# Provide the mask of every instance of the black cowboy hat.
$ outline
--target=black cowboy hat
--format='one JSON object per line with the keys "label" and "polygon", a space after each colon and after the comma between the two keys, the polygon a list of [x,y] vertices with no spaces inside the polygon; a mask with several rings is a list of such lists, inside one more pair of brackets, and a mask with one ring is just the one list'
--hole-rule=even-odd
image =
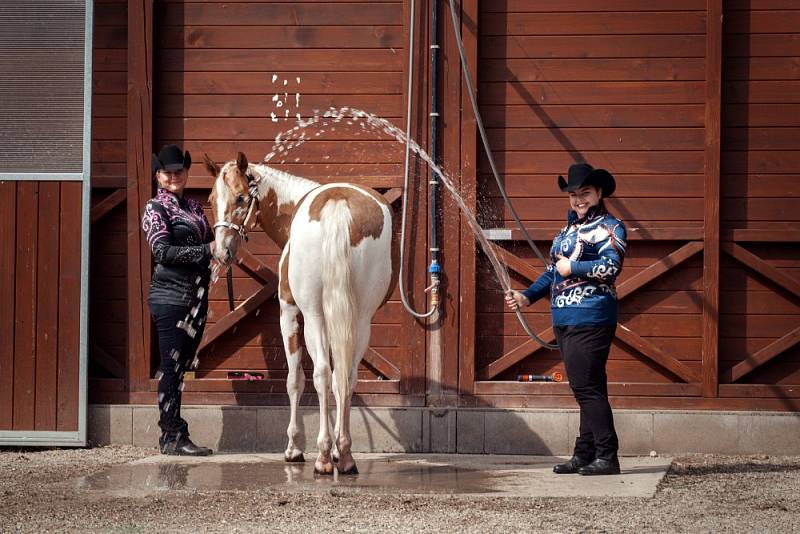
{"label": "black cowboy hat", "polygon": [[191,166],[191,157],[188,151],[182,152],[178,146],[174,145],[165,145],[158,154],[152,154],[152,172],[154,173],[159,170],[163,170],[173,172],[184,168],[188,170]]}
{"label": "black cowboy hat", "polygon": [[563,176],[558,176],[558,184],[562,192],[573,192],[585,186],[592,185],[601,188],[603,197],[609,197],[614,193],[616,186],[615,180],[609,171],[602,169],[596,169],[586,163],[577,163],[570,166],[568,172],[568,180],[565,180]]}

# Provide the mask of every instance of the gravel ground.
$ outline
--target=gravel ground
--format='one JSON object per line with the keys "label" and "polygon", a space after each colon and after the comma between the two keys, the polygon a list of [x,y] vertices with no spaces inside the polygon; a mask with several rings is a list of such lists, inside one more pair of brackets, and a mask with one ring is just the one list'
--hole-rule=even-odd
{"label": "gravel ground", "polygon": [[349,532],[412,532],[416,533],[479,532],[800,532],[800,457],[732,456],[691,455],[677,458],[653,499],[541,498],[536,499],[421,496],[359,496],[333,490],[323,494],[289,494],[278,491],[172,492],[156,496],[120,498],[75,490],[68,480],[95,473],[111,466],[155,454],[154,449],[114,446],[89,449],[0,449],[0,532],[102,532],[125,533],[174,532],[312,532],[327,529]]}

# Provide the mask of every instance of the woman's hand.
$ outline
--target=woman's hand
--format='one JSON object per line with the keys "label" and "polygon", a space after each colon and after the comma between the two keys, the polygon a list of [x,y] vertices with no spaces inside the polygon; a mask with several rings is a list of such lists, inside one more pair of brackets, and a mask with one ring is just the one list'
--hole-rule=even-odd
{"label": "woman's hand", "polygon": [[505,299],[507,304],[510,309],[515,311],[522,306],[526,306],[530,305],[530,301],[522,292],[514,290],[510,290],[505,294]]}
{"label": "woman's hand", "polygon": [[567,258],[562,255],[558,255],[557,258],[556,269],[562,277],[566,277],[572,274],[571,267],[571,261]]}

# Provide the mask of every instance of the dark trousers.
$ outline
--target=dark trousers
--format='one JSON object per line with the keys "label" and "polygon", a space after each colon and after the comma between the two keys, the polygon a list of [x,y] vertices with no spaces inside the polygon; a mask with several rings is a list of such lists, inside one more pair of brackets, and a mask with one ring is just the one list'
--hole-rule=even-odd
{"label": "dark trousers", "polygon": [[174,440],[180,437],[188,437],[188,424],[180,415],[182,386],[184,374],[192,364],[204,330],[207,305],[205,301],[200,304],[200,308],[195,318],[191,318],[190,324],[197,331],[193,338],[182,328],[178,327],[178,323],[185,320],[192,307],[167,304],[150,303],[150,311],[156,325],[159,347],[161,376],[158,387],[158,402],[160,413],[159,425],[162,431],[161,443]]}
{"label": "dark trousers", "polygon": [[598,458],[609,460],[616,458],[619,446],[611,409],[608,399],[606,365],[616,326],[599,327],[573,326],[561,326],[553,327],[565,366],[569,384],[580,409],[580,432],[575,444],[574,455],[588,461]]}

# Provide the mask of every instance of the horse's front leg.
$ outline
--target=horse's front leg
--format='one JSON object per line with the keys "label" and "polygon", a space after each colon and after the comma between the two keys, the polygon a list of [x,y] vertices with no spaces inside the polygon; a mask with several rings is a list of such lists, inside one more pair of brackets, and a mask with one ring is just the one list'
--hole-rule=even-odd
{"label": "horse's front leg", "polygon": [[301,361],[303,351],[299,338],[299,308],[292,303],[287,302],[280,298],[280,325],[288,367],[287,384],[287,391],[290,402],[290,420],[287,428],[288,444],[285,453],[285,461],[290,462],[304,462],[303,454],[305,447],[305,430],[298,416],[299,406],[299,401],[303,393],[305,384],[305,376],[302,368]]}
{"label": "horse's front leg", "polygon": [[313,361],[314,367],[313,375],[315,388],[318,395],[320,410],[320,428],[317,442],[319,451],[314,470],[316,474],[332,475],[334,470],[331,452],[333,444],[331,434],[329,418],[328,395],[331,389],[332,375],[331,371],[328,340],[324,328],[324,323],[321,313],[314,315],[304,314],[304,335],[307,349]]}

